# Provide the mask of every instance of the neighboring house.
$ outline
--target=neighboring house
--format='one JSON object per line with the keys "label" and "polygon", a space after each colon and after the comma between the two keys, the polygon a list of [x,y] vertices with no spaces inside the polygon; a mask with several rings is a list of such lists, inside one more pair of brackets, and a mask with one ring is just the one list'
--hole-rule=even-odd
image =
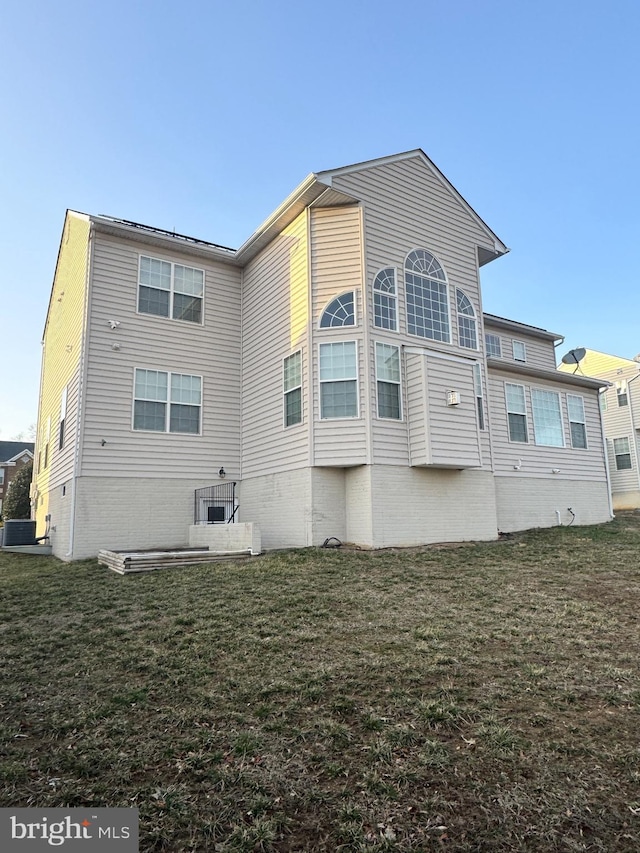
{"label": "neighboring house", "polygon": [[2,508],[3,502],[8,490],[9,485],[20,469],[33,460],[34,443],[21,441],[0,441],[0,516],[2,513]]}
{"label": "neighboring house", "polygon": [[640,374],[640,356],[628,359],[587,349],[577,365],[559,364],[559,370],[577,375],[596,377],[609,383],[608,387],[601,393],[600,399],[607,446],[613,504],[614,509],[640,508],[640,384],[637,380]]}
{"label": "neighboring house", "polygon": [[[330,536],[366,547],[406,546],[432,542],[491,539],[503,531],[558,524],[601,522],[611,517],[598,399],[601,381],[560,374],[555,368],[554,333],[483,314],[478,269],[508,250],[421,150],[310,175],[238,250],[125,221],[67,212],[44,334],[34,504],[39,536],[44,534],[48,516],[54,553],[68,560],[90,556],[102,548],[121,549],[183,546],[200,502],[195,489],[236,481],[237,520],[259,523],[264,548],[319,545]],[[210,520],[228,519],[231,505],[214,507]]]}

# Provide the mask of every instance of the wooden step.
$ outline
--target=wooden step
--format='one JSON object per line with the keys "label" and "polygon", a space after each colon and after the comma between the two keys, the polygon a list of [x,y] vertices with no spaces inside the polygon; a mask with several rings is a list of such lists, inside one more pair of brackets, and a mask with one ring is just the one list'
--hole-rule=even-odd
{"label": "wooden step", "polygon": [[245,559],[251,556],[251,550],[231,551],[216,551],[197,549],[180,549],[169,551],[149,551],[123,552],[103,550],[98,553],[98,563],[104,565],[122,575],[130,573],[152,571],[163,568],[171,568],[237,559]]}

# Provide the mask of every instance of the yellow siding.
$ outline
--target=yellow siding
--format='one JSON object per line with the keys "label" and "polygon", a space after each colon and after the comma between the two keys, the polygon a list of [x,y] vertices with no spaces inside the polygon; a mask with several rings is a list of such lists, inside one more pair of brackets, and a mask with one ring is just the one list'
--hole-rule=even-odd
{"label": "yellow siding", "polygon": [[[45,533],[45,517],[50,511],[51,490],[65,490],[65,500],[71,501],[72,497],[66,485],[73,475],[74,455],[79,426],[79,398],[81,383],[81,359],[83,343],[88,252],[89,248],[89,221],[87,217],[68,212],[65,223],[44,334],[41,383],[35,457],[35,489],[38,496],[35,517],[37,521],[37,536]],[[65,426],[64,448],[59,449],[59,428],[61,400],[64,387],[68,387]],[[61,519],[54,518],[52,513],[51,525],[65,527]],[[60,529],[55,531],[59,536],[64,532]],[[45,454],[48,463],[45,468]]]}

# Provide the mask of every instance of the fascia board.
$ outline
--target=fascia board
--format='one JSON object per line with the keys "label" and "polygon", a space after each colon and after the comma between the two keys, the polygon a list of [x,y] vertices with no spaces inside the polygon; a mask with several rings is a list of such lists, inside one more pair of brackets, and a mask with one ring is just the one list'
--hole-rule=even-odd
{"label": "fascia board", "polygon": [[564,371],[544,369],[502,360],[497,358],[487,357],[487,366],[490,371],[497,371],[506,372],[537,379],[588,388],[596,390],[610,386],[609,381],[565,373]]}
{"label": "fascia board", "polygon": [[486,332],[487,327],[503,329],[512,332],[538,337],[546,340],[562,342],[565,338],[561,335],[538,327],[531,326],[520,322],[499,317],[495,315],[484,313],[483,319]]}

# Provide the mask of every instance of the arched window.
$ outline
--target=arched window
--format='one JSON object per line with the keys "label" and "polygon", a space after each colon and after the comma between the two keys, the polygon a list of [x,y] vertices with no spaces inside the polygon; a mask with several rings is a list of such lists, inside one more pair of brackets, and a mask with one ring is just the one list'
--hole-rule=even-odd
{"label": "arched window", "polygon": [[322,313],[320,321],[320,328],[325,328],[347,326],[355,326],[355,296],[353,290],[339,296],[332,300],[326,307]]}
{"label": "arched window", "polygon": [[456,289],[456,298],[458,318],[458,324],[459,346],[474,349],[478,349],[477,338],[477,329],[475,313],[472,303],[462,290]]}
{"label": "arched window", "polygon": [[378,272],[374,279],[373,286],[374,308],[374,325],[379,328],[397,331],[397,297],[395,268],[385,268]]}
{"label": "arched window", "polygon": [[450,343],[450,333],[448,287],[445,273],[436,258],[426,250],[419,249],[411,252],[407,257],[405,264],[405,284],[406,292],[408,333],[430,339]]}

